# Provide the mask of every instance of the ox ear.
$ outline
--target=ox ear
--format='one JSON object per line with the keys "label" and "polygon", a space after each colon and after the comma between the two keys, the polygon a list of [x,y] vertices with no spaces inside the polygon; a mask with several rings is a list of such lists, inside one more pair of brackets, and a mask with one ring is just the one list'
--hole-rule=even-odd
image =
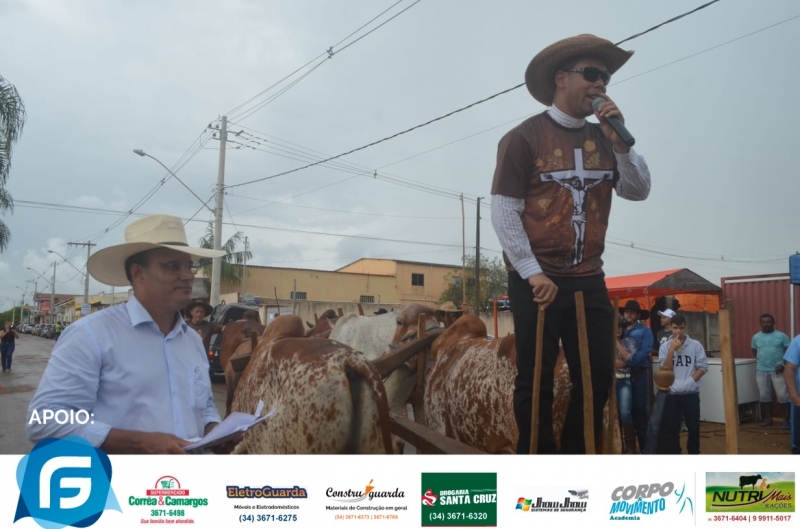
{"label": "ox ear", "polygon": [[311,329],[313,329],[315,326],[311,323],[307,321],[306,322],[307,326]]}

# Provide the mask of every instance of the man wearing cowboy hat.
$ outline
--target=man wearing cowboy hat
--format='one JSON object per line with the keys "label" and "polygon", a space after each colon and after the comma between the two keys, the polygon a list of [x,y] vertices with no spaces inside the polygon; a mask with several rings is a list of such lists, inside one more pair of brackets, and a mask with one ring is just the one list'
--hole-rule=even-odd
{"label": "man wearing cowboy hat", "polygon": [[650,410],[650,382],[652,378],[652,365],[650,354],[653,347],[653,336],[651,330],[646,326],[641,324],[638,320],[647,320],[650,316],[649,311],[642,309],[637,300],[629,300],[619,311],[626,321],[624,336],[633,339],[636,345],[636,353],[627,362],[631,374],[632,414],[640,451],[644,453]]}
{"label": "man wearing cowboy hat", "polygon": [[[561,338],[574,387],[562,437],[561,452],[583,452],[582,390],[573,292],[584,292],[592,368],[595,431],[600,439],[602,412],[614,375],[614,345],[610,331],[616,321],[606,290],[602,265],[605,235],[608,224],[612,191],[628,200],[643,200],[649,195],[650,177],[645,160],[624,143],[609,125],[607,118],[624,119],[616,103],[605,94],[611,77],[633,54],[593,35],[580,35],[553,43],[534,57],[526,70],[526,86],[535,99],[550,108],[513,128],[500,141],[492,189],[492,222],[502,246],[509,275],[508,292],[515,324],[518,374],[515,384],[515,413],[519,429],[518,453],[528,453],[536,321],[538,312],[546,309],[539,438],[539,453],[555,451],[551,411],[554,367]],[[591,102],[598,97],[606,100],[594,111]],[[600,124],[588,123],[585,118],[594,114]]]}
{"label": "man wearing cowboy hat", "polygon": [[445,328],[449,328],[456,320],[464,314],[463,310],[456,307],[452,301],[447,301],[440,306],[440,308],[434,311],[435,317],[440,323],[444,324]]}
{"label": "man wearing cowboy hat", "polygon": [[183,453],[189,439],[202,437],[221,421],[212,396],[206,355],[199,335],[186,324],[180,312],[190,301],[195,270],[193,260],[202,257],[221,257],[225,252],[192,247],[187,244],[183,223],[179,218],[165,215],[152,215],[131,223],[125,230],[125,243],[100,250],[90,257],[86,267],[94,278],[107,285],[132,287],[133,293],[128,302],[90,315],[68,326],[55,346],[36,393],[29,406],[29,414],[46,410],[86,410],[93,419],[88,425],[27,422],[27,434],[31,441],[76,435],[109,453]]}
{"label": "man wearing cowboy hat", "polygon": [[201,300],[197,299],[192,301],[183,311],[188,318],[187,325],[198,333],[202,339],[204,351],[209,351],[211,338],[213,334],[221,332],[223,327],[212,323],[204,319],[210,315],[213,309],[211,305]]}

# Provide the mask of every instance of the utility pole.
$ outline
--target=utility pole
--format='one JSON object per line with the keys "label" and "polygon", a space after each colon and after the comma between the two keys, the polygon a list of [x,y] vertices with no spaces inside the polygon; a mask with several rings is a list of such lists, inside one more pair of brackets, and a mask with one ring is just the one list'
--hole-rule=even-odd
{"label": "utility pole", "polygon": [[[79,243],[69,242],[67,246],[86,246],[87,250],[87,256],[85,276],[84,297],[83,304],[88,304],[89,300],[88,296],[89,294],[89,282],[88,263],[91,253],[91,247],[96,246],[96,244],[92,244],[90,241],[85,243]],[[86,315],[81,310],[81,315],[82,317]]]}
{"label": "utility pole", "polygon": [[248,239],[245,235],[244,247],[243,260],[242,283],[242,296],[244,296],[246,291],[245,290],[246,268],[246,263],[248,247]]}
{"label": "utility pole", "polygon": [[292,314],[296,314],[296,301],[297,297],[296,284],[296,279],[294,279],[292,297]]}
{"label": "utility pole", "polygon": [[464,201],[464,197],[463,192],[460,196],[461,202],[462,224],[462,305],[466,304],[466,270],[465,268],[466,264],[465,241],[465,220]]}
{"label": "utility pole", "polygon": [[475,314],[480,317],[480,240],[480,222],[481,218],[480,209],[480,202],[483,197],[477,197],[477,204],[476,227],[476,241],[475,264]]}
{"label": "utility pole", "polygon": [[[227,137],[227,116],[221,118],[219,161],[217,186],[216,191],[216,202],[214,236],[214,250],[221,250],[224,190],[224,182],[225,160]],[[215,257],[212,261],[212,270],[210,300],[210,304],[214,307],[219,304],[220,298],[220,281],[221,275],[222,257]]]}
{"label": "utility pole", "polygon": [[54,320],[54,314],[55,292],[56,274],[56,270],[57,262],[53,262],[53,277],[51,285],[51,301],[49,315],[50,315],[50,319],[49,323],[54,323],[53,318]]}

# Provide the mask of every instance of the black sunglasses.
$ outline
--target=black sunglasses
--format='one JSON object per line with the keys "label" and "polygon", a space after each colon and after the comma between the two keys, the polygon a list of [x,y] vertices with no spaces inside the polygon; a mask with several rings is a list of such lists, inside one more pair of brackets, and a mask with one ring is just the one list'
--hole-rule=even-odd
{"label": "black sunglasses", "polygon": [[595,82],[600,78],[606,86],[609,84],[611,76],[608,72],[594,67],[581,67],[577,68],[563,69],[562,71],[568,72],[581,73],[583,74],[583,78],[588,82]]}

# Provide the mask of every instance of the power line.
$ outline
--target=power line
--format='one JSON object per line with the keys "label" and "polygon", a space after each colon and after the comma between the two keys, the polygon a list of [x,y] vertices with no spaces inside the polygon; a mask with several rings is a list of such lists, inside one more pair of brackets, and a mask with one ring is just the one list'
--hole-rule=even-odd
{"label": "power line", "polygon": [[[258,94],[226,113],[231,119],[244,120],[271,102],[294,86],[327,61],[386,24],[418,3],[420,0],[415,2],[368,32],[338,50],[333,50],[338,46],[385,14],[404,0],[399,0],[353,32],[305,64]],[[294,81],[266,100],[259,102],[247,109],[239,110],[267,93],[271,90],[318,60],[320,60],[313,68]]]}
{"label": "power line", "polygon": [[[449,117],[456,114],[522,87],[526,84],[524,82],[512,87],[480,100],[423,123],[349,151],[300,167],[272,175],[236,184],[225,186],[229,188],[233,188],[260,182],[289,174],[331,161],[390,140]],[[719,0],[712,0],[712,1],[691,11],[673,18],[645,31],[622,40],[618,44],[624,42],[629,41],[639,36],[654,30],[707,7]]]}
{"label": "power line", "polygon": [[692,14],[705,8],[719,1],[720,0],[713,0],[709,2],[683,14],[679,15],[637,34],[622,40],[616,43],[617,46],[625,42],[629,41],[653,31],[663,26],[676,21],[682,18]]}

